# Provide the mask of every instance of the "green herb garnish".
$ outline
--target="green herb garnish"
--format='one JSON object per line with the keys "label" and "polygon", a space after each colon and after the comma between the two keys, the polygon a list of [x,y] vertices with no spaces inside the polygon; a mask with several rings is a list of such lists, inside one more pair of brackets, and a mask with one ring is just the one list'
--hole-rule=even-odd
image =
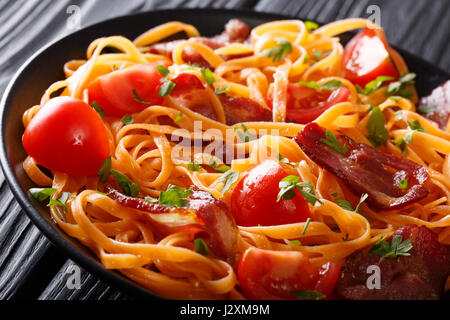
{"label": "green herb garnish", "polygon": [[169,207],[186,207],[188,204],[186,198],[188,197],[192,194],[192,190],[190,190],[177,186],[173,185],[169,185],[166,191],[161,191],[160,193],[159,200],[159,204],[162,205]]}
{"label": "green herb garnish", "polygon": [[194,240],[195,252],[196,252],[203,255],[208,255],[209,253],[209,249],[205,242],[202,238],[197,238]]}
{"label": "green herb garnish", "polygon": [[221,189],[222,194],[225,194],[236,181],[238,180],[239,176],[239,172],[232,171],[228,171],[221,176],[217,181],[220,182],[224,182],[224,184],[222,188]]}
{"label": "green herb garnish", "polygon": [[292,46],[290,42],[284,39],[277,39],[276,42],[280,45],[267,50],[262,51],[260,55],[269,58],[273,57],[272,58],[274,62],[279,62],[283,60],[288,53],[289,55],[292,51]]}
{"label": "green herb garnish", "polygon": [[277,197],[277,201],[278,203],[281,199],[286,200],[290,200],[296,196],[295,189],[299,191],[305,199],[305,200],[313,205],[317,202],[322,204],[321,200],[316,197],[314,190],[310,182],[300,182],[300,178],[297,176],[291,175],[284,178],[279,182],[279,186],[280,190]]}
{"label": "green herb garnish", "polygon": [[297,291],[291,292],[292,294],[301,299],[310,300],[320,300],[326,298],[326,295],[325,295],[321,293],[316,290],[300,290],[302,291]]}
{"label": "green herb garnish", "polygon": [[103,163],[97,174],[100,178],[100,182],[105,183],[107,180],[111,172],[111,156],[107,158]]}
{"label": "green herb garnish", "polygon": [[411,254],[407,252],[413,248],[413,247],[410,239],[406,240],[402,242],[402,236],[396,235],[398,236],[394,236],[390,243],[386,241],[382,237],[369,251],[369,253],[381,256],[386,258],[393,259],[397,258],[399,256],[408,256]]}
{"label": "green herb garnish", "polygon": [[123,173],[119,171],[112,169],[111,168],[111,173],[113,177],[117,182],[118,184],[122,189],[125,195],[135,197],[139,194],[140,190],[140,186],[129,179],[129,177]]}
{"label": "green herb garnish", "polygon": [[342,148],[341,146],[335,135],[330,131],[328,130],[326,130],[325,137],[326,135],[326,139],[323,139],[322,137],[321,142],[322,142],[337,152],[341,154],[346,155],[347,151],[347,147],[346,143]]}
{"label": "green herb garnish", "polygon": [[133,117],[130,115],[124,115],[122,119],[121,118],[121,122],[125,125],[129,125],[133,123],[134,121]]}
{"label": "green herb garnish", "polygon": [[193,162],[189,162],[187,168],[188,166],[188,170],[195,172],[198,171],[202,171],[203,169],[198,163],[198,162],[194,160]]}
{"label": "green herb garnish", "polygon": [[105,119],[106,115],[104,111],[96,101],[93,101],[90,105],[99,115],[103,121]]}
{"label": "green herb garnish", "polygon": [[377,106],[372,109],[368,122],[366,124],[366,128],[368,132],[368,139],[375,148],[377,148],[382,145],[386,143],[389,137],[389,133],[385,127],[386,119],[380,108]]}
{"label": "green herb garnish", "polygon": [[214,73],[208,68],[201,68],[200,70],[203,77],[208,84],[208,85],[212,86],[215,81]]}

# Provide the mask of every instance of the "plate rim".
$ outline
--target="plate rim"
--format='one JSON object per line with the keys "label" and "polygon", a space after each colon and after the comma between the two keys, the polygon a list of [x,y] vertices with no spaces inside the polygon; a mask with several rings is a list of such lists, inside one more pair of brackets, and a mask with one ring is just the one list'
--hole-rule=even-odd
{"label": "plate rim", "polygon": [[[9,109],[7,105],[16,82],[20,79],[29,65],[43,53],[64,40],[88,29],[95,28],[107,22],[130,19],[140,16],[159,14],[180,14],[199,13],[207,15],[220,13],[235,14],[237,18],[256,18],[264,20],[291,19],[302,19],[302,17],[247,9],[201,8],[181,8],[177,9],[169,9],[153,10],[131,14],[122,15],[87,25],[75,31],[55,39],[44,45],[26,60],[13,75],[5,89],[0,102],[0,164],[6,181],[16,200],[31,221],[44,235],[51,243],[63,251],[67,258],[78,264],[87,271],[113,287],[137,299],[146,298],[165,299],[148,289],[122,275],[117,271],[108,269],[99,262],[93,259],[74,246],[57,232],[54,226],[45,219],[35,207],[22,188],[16,178],[11,165],[8,160],[5,137],[6,119]],[[395,47],[395,49],[408,56],[441,73],[445,77],[450,78],[448,72],[416,55]],[[320,21],[315,20],[319,24],[324,24]]]}

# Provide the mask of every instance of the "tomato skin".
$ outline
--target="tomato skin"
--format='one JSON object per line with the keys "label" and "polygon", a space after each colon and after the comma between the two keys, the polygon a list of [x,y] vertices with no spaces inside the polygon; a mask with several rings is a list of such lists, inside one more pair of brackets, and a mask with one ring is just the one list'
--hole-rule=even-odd
{"label": "tomato skin", "polygon": [[263,300],[298,299],[291,292],[306,290],[315,290],[327,296],[328,297],[332,292],[340,271],[340,267],[330,261],[317,270],[312,267],[307,256],[298,251],[279,251],[265,250],[257,248],[251,248],[245,252],[238,266],[238,276],[239,282],[245,296],[250,299]]}
{"label": "tomato skin", "polygon": [[27,127],[22,138],[23,145],[26,151],[37,163],[50,170],[61,172],[74,176],[83,176],[96,175],[102,164],[109,155],[109,138],[105,127],[99,115],[87,104],[80,100],[69,97],[58,97],[50,100],[44,105],[30,122]]}
{"label": "tomato skin", "polygon": [[[287,103],[286,117],[288,121],[297,123],[306,124],[313,121],[329,108],[338,103],[347,101],[350,95],[350,90],[343,86],[333,91],[317,90],[301,85],[294,83],[289,83],[287,93],[288,98]],[[267,98],[269,106],[272,106],[273,102],[273,86],[269,90]]]}
{"label": "tomato skin", "polygon": [[342,67],[343,67],[343,76],[354,84],[363,87],[369,82],[376,79],[379,76],[390,76],[394,78],[393,81],[398,80],[399,75],[397,70],[391,59],[383,41],[378,37],[373,29],[366,28],[356,35],[346,46],[344,51]]}
{"label": "tomato skin", "polygon": [[266,226],[303,222],[307,220],[311,215],[308,205],[302,195],[296,191],[296,196],[290,200],[286,200],[282,199],[276,203],[277,196],[279,192],[279,182],[288,175],[278,162],[271,160],[267,160],[247,171],[246,176],[242,178],[235,188],[231,196],[231,211],[238,225],[245,226],[255,226],[259,225]]}
{"label": "tomato skin", "polygon": [[345,87],[340,87],[332,92],[328,97],[326,101],[319,103],[316,107],[305,109],[296,108],[287,110],[287,116],[286,114],[288,120],[303,124],[306,124],[313,121],[317,118],[328,109],[336,104],[347,101],[350,95],[350,90]]}
{"label": "tomato skin", "polygon": [[[167,67],[166,61],[156,61],[156,62],[145,64],[138,64],[122,70],[118,70],[108,74],[99,77],[88,85],[89,99],[90,103],[96,101],[105,112],[107,116],[121,117],[127,114],[139,112],[151,105],[157,105],[162,103],[165,99],[157,95],[162,84],[160,81],[163,77],[155,67],[161,65]],[[140,98],[150,104],[143,103],[135,100],[135,96],[132,91],[135,90]]]}

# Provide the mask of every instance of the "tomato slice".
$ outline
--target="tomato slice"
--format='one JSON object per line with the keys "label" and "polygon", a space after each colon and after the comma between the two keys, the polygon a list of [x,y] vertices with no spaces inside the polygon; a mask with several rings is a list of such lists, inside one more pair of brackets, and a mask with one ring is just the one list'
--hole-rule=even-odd
{"label": "tomato slice", "polygon": [[[167,67],[166,61],[157,61],[152,63],[135,65],[131,67],[113,72],[99,77],[88,85],[89,99],[90,103],[96,101],[105,112],[109,116],[121,117],[126,114],[131,114],[141,111],[151,105],[157,105],[162,103],[164,99],[158,96],[159,89],[162,84],[160,80],[163,78],[156,68],[156,66],[161,65]],[[142,101],[138,101],[134,91]]]}
{"label": "tomato slice", "polygon": [[[350,90],[345,87],[340,87],[334,91],[318,90],[313,89],[306,86],[293,83],[289,83],[287,93],[288,95],[286,115],[287,121],[305,124],[313,121],[329,108],[338,103],[347,101],[350,95]],[[273,86],[269,90],[267,99],[270,106],[273,104]]]}
{"label": "tomato slice", "polygon": [[390,76],[397,80],[399,75],[397,70],[390,57],[387,49],[383,41],[378,37],[373,29],[366,28],[357,34],[345,47],[343,58],[343,76],[353,83],[364,87],[369,82],[376,79],[379,76]]}
{"label": "tomato slice", "polygon": [[303,124],[306,124],[313,121],[317,118],[328,109],[334,105],[343,102],[347,101],[350,95],[350,90],[345,87],[340,87],[332,92],[325,101],[320,103],[315,107],[302,109],[298,108],[287,108],[287,120]]}
{"label": "tomato slice", "polygon": [[307,202],[297,190],[295,197],[289,200],[282,199],[278,202],[276,201],[279,190],[279,182],[288,175],[278,162],[271,160],[267,160],[247,171],[245,177],[240,180],[233,192],[231,198],[231,211],[238,225],[245,226],[255,226],[260,225],[267,226],[303,222],[307,220],[311,215]]}
{"label": "tomato slice", "polygon": [[102,164],[109,155],[109,138],[105,127],[99,115],[87,104],[80,100],[69,97],[58,97],[50,100],[43,106],[27,126],[22,139],[23,145],[28,154],[39,164],[50,170],[66,173],[72,176],[85,176],[96,175]]}
{"label": "tomato slice", "polygon": [[298,299],[292,292],[297,292],[305,290],[316,291],[328,297],[331,295],[340,272],[340,267],[334,263],[329,262],[316,270],[312,267],[307,256],[298,251],[279,251],[265,250],[257,248],[251,248],[245,252],[238,266],[238,275],[239,283],[245,296],[250,299],[263,300]]}

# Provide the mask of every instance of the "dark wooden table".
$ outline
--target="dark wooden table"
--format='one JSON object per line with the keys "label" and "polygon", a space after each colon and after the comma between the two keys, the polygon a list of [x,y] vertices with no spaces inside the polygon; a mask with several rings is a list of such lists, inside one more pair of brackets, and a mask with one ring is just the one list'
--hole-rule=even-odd
{"label": "dark wooden table", "polygon": [[[37,50],[44,45],[73,31],[67,27],[68,14],[67,9],[71,4],[81,7],[81,27],[114,17],[134,13],[159,9],[182,8],[215,8],[244,9],[285,14],[301,18],[326,22],[349,17],[368,17],[367,8],[371,5],[378,5],[381,11],[381,24],[385,29],[389,41],[395,45],[422,57],[450,73],[450,1],[446,0],[254,0],[126,0],[0,0],[0,93],[2,93],[12,76],[23,62]],[[65,271],[74,263],[62,252],[49,242],[30,221],[15,200],[0,172],[0,299],[15,299],[114,300],[131,298],[81,269],[81,277],[82,281],[80,290],[69,290],[66,285],[68,275]]]}

